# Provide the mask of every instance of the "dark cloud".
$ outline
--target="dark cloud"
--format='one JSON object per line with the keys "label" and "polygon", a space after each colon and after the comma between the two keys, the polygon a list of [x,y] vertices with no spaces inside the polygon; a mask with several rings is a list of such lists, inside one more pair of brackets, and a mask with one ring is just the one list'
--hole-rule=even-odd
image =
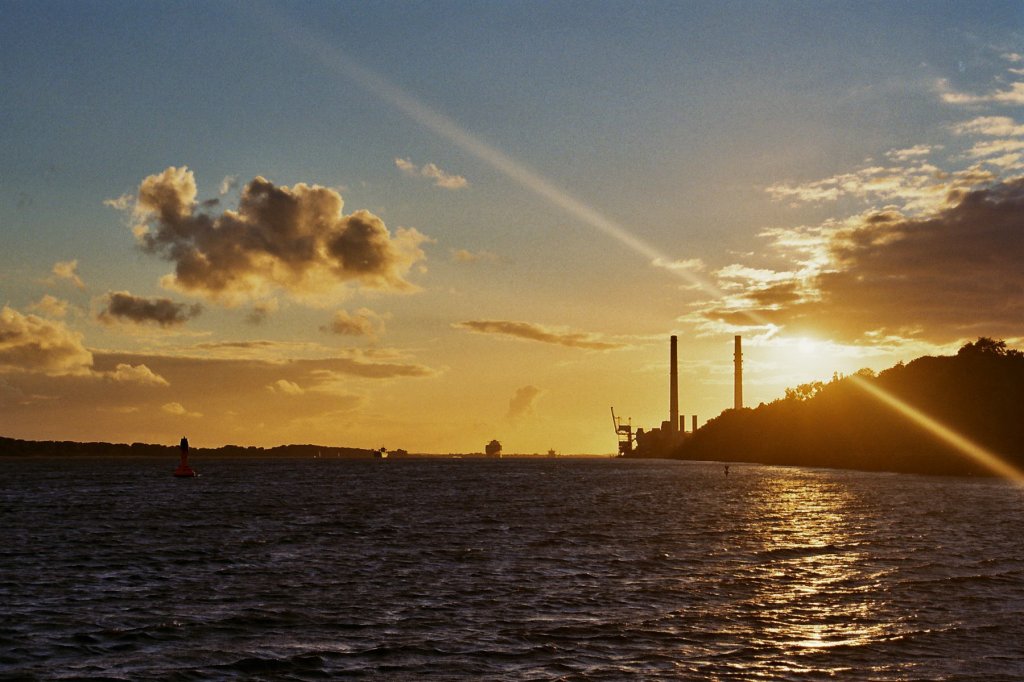
{"label": "dark cloud", "polygon": [[537,398],[541,395],[542,391],[538,388],[532,385],[528,385],[518,389],[510,400],[507,417],[513,420],[533,414],[533,407]]}
{"label": "dark cloud", "polygon": [[343,216],[343,198],[333,189],[300,183],[292,187],[278,186],[259,176],[243,187],[237,211],[225,211],[218,216],[196,211],[196,185],[191,170],[171,167],[159,174],[147,177],[140,185],[135,211],[144,221],[135,231],[144,250],[162,256],[175,264],[175,272],[165,283],[169,286],[215,298],[256,296],[278,288],[297,294],[324,293],[344,282],[391,292],[411,291],[416,288],[405,279],[410,268],[425,257],[419,246],[428,239],[414,229],[399,229],[393,236],[380,218],[364,210]]}
{"label": "dark cloud", "polygon": [[847,340],[855,340],[872,331],[916,335],[942,342],[980,335],[1010,337],[1024,334],[1024,203],[1024,179],[1017,179],[954,196],[956,204],[921,217],[907,217],[893,210],[872,213],[830,229],[818,229],[811,245],[828,263],[813,271],[793,274],[791,280],[743,296],[746,305],[738,309],[735,305],[705,312],[706,316],[725,323],[746,324],[741,318],[752,313],[778,325],[815,327]]}
{"label": "dark cloud", "polygon": [[278,349],[288,347],[280,342],[265,340],[254,340],[256,341],[220,342],[212,342],[196,344],[194,348],[205,350],[228,349]]}
{"label": "dark cloud", "polygon": [[536,324],[517,321],[489,320],[457,322],[454,327],[480,333],[507,335],[519,338],[547,343],[579,348],[598,350],[606,350],[622,348],[624,344],[596,340],[592,334],[577,332],[571,332],[553,331]]}
{"label": "dark cloud", "polygon": [[800,300],[801,296],[798,283],[790,281],[770,285],[750,292],[749,297],[759,305],[769,309],[775,307],[794,303]]}
{"label": "dark cloud", "polygon": [[271,300],[261,302],[254,304],[249,312],[245,317],[246,322],[253,325],[259,325],[266,321],[270,316],[278,310],[278,304],[276,298]]}
{"label": "dark cloud", "polygon": [[164,327],[180,325],[202,313],[202,307],[198,304],[191,305],[180,303],[164,298],[147,298],[135,296],[125,290],[121,292],[110,292],[107,296],[107,306],[98,316],[100,320],[108,324],[117,321],[127,321],[133,323],[154,323]]}

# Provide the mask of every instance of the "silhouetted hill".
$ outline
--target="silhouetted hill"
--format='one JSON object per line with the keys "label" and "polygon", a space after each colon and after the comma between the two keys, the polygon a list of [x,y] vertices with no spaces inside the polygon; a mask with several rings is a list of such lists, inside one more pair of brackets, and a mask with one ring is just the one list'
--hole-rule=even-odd
{"label": "silhouetted hill", "polygon": [[[137,456],[160,457],[176,460],[179,456],[179,446],[158,445],[141,443],[124,444],[120,443],[57,441],[30,441],[0,437],[0,456]],[[293,444],[267,448],[247,446],[228,445],[216,448],[190,448],[190,455],[198,457],[292,457],[310,458],[318,456],[325,458],[374,458],[376,451],[357,448],[323,446],[307,444]]]}
{"label": "silhouetted hill", "polygon": [[676,457],[687,459],[759,462],[763,463],[943,474],[990,474],[986,469],[872,395],[857,382],[869,382],[949,428],[1019,466],[1024,466],[1024,355],[1001,342],[983,338],[964,346],[956,356],[924,357],[885,370],[876,377],[863,370],[855,377],[835,378],[829,383],[814,382],[787,391],[787,397],[754,409],[728,410],[702,427],[675,452]]}

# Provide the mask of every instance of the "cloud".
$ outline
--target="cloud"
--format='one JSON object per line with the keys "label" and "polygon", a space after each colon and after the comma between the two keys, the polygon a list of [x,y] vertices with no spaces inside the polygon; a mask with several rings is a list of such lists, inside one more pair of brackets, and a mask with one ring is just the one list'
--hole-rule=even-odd
{"label": "cloud", "polygon": [[696,273],[701,271],[706,267],[701,258],[694,258],[683,260],[669,260],[658,258],[652,261],[652,266],[672,271],[687,271]]}
{"label": "cloud", "polygon": [[516,420],[531,415],[536,399],[542,394],[541,390],[534,386],[528,385],[518,389],[510,400],[507,418],[511,420]]}
{"label": "cloud", "polygon": [[131,194],[124,194],[115,199],[107,199],[103,201],[103,204],[118,210],[126,210],[132,207],[133,197]]}
{"label": "cloud", "polygon": [[51,317],[62,318],[66,316],[69,306],[69,302],[65,300],[59,299],[51,295],[46,294],[37,302],[28,307],[29,309]]}
{"label": "cloud", "polygon": [[71,260],[69,261],[63,261],[55,263],[52,268],[52,274],[59,278],[67,280],[80,289],[85,289],[85,284],[76,272],[78,264],[78,260]]}
{"label": "cloud", "polygon": [[723,287],[730,297],[714,303],[700,313],[705,319],[724,324],[743,324],[743,317],[756,313],[777,326],[822,329],[845,341],[864,338],[866,333],[927,337],[945,342],[979,335],[1009,337],[1024,334],[1024,219],[1024,178],[1017,178],[953,196],[955,202],[943,209],[910,217],[896,210],[873,210],[844,221],[832,221],[816,228],[801,228],[773,233],[773,250],[792,259],[794,268],[787,271],[759,271],[735,266]]}
{"label": "cloud", "polygon": [[384,332],[384,323],[381,317],[373,311],[366,308],[359,308],[354,315],[344,310],[336,311],[329,325],[320,328],[321,330],[340,335],[362,337],[377,339]]}
{"label": "cloud", "polygon": [[54,377],[72,376],[81,378],[106,379],[119,383],[167,386],[168,382],[144,364],[134,365],[119,362],[113,370],[95,371],[93,353],[84,347],[82,340],[82,334],[68,329],[63,322],[43,319],[34,315],[25,315],[5,305],[0,312],[0,372],[19,372],[39,374]]}
{"label": "cloud", "polygon": [[777,183],[766,187],[767,193],[775,200],[815,204],[849,198],[859,199],[867,203],[897,205],[902,211],[917,213],[932,211],[948,206],[951,197],[997,179],[995,174],[977,165],[950,174],[927,162],[917,162],[907,165],[880,166],[871,165],[852,172],[838,174],[824,179],[801,183]]}
{"label": "cloud", "polygon": [[227,175],[222,180],[219,189],[219,194],[223,196],[238,188],[239,184],[239,179],[237,175]]}
{"label": "cloud", "polygon": [[230,303],[264,296],[279,289],[296,296],[337,293],[345,284],[389,292],[409,292],[417,289],[405,278],[411,267],[426,257],[419,245],[429,239],[414,229],[400,229],[393,235],[378,217],[364,210],[343,216],[343,199],[335,190],[315,185],[277,186],[260,176],[252,180],[242,190],[237,209],[213,215],[197,211],[195,178],[189,169],[172,167],[142,180],[134,208],[139,223],[133,231],[144,251],[161,256],[175,265],[175,272],[162,280],[167,287]]}
{"label": "cloud", "polygon": [[947,80],[941,78],[936,85],[942,101],[949,104],[966,105],[991,104],[1018,105],[1024,104],[1024,82],[1013,82],[1006,88],[979,95],[954,91]]}
{"label": "cloud", "polygon": [[[229,381],[232,374],[259,372],[263,377],[258,386],[265,387],[270,378],[262,375],[268,371],[281,378],[282,368],[288,368],[291,373],[287,375],[288,381],[296,381],[297,375],[302,377],[307,390],[314,390],[307,378],[316,376],[322,381],[330,381],[344,377],[352,377],[374,379],[388,379],[402,377],[416,378],[434,376],[438,372],[424,365],[394,359],[394,353],[383,353],[387,360],[374,359],[381,354],[355,351],[349,355],[312,358],[294,358],[280,357],[269,359],[255,354],[245,358],[246,351],[254,345],[246,342],[237,343],[203,344],[195,347],[201,349],[222,349],[227,357],[204,357],[155,355],[137,356],[138,360],[151,365],[173,366],[179,371],[191,373],[198,372],[208,375],[222,376]],[[274,342],[255,342],[257,348],[283,348]]]}
{"label": "cloud", "polygon": [[161,376],[155,373],[144,364],[134,366],[126,363],[118,363],[114,371],[102,375],[116,382],[131,383],[146,385],[169,386],[169,382]]}
{"label": "cloud", "polygon": [[367,362],[359,360],[346,358],[336,358],[331,361],[331,369],[316,370],[312,373],[320,378],[321,383],[309,390],[322,390],[324,386],[345,376],[358,377],[372,379],[387,379],[403,377],[426,377],[436,375],[436,371],[423,365],[404,363],[382,362]]}
{"label": "cloud", "polygon": [[25,315],[5,305],[0,311],[0,372],[16,371],[37,372],[53,376],[68,375],[88,375],[93,362],[93,354],[84,347],[81,334],[68,329],[62,322],[48,320],[32,315]]}
{"label": "cloud", "polygon": [[975,134],[1002,137],[1024,136],[1024,126],[1017,124],[1012,118],[1003,116],[983,116],[954,125],[951,129],[958,134]]}
{"label": "cloud", "polygon": [[198,418],[203,416],[202,413],[187,410],[180,402],[170,402],[162,405],[161,409],[165,412],[177,416],[183,416],[193,418]]}
{"label": "cloud", "polygon": [[486,251],[473,252],[464,249],[452,250],[452,260],[459,263],[471,263],[485,261],[492,262],[498,260],[497,255]]}
{"label": "cloud", "polygon": [[975,143],[967,153],[970,157],[981,158],[1019,152],[1024,149],[1024,139],[996,139]]}
{"label": "cloud", "polygon": [[295,396],[304,394],[305,390],[300,387],[297,383],[283,379],[279,379],[266,387],[273,393],[278,393]]}
{"label": "cloud", "polygon": [[553,331],[536,324],[526,322],[497,320],[479,320],[454,323],[453,327],[478,333],[506,335],[518,338],[571,347],[598,350],[606,350],[622,348],[624,344],[596,340],[592,334],[577,332]]}
{"label": "cloud", "polygon": [[921,144],[909,148],[887,151],[886,156],[891,159],[899,161],[906,161],[931,154],[933,150],[942,148],[939,146],[932,146]]}
{"label": "cloud", "polygon": [[276,298],[255,303],[250,311],[245,317],[245,321],[250,324],[259,325],[266,321],[271,315],[277,312],[279,308],[279,304]]}
{"label": "cloud", "polygon": [[169,327],[183,324],[201,313],[203,307],[198,304],[189,305],[175,302],[165,298],[147,298],[135,296],[126,291],[108,293],[106,308],[98,314],[98,318],[107,325],[119,321],[125,321],[138,324],[155,323],[162,327]]}
{"label": "cloud", "polygon": [[395,158],[395,166],[408,175],[426,177],[434,180],[434,185],[441,188],[455,190],[464,188],[468,186],[468,181],[464,176],[450,174],[443,170],[433,163],[428,163],[419,167],[408,159]]}

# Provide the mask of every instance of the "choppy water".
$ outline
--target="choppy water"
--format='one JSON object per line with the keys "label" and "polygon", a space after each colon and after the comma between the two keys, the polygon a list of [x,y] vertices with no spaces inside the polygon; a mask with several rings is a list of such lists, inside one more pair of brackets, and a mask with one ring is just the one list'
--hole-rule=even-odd
{"label": "choppy water", "polygon": [[353,676],[392,680],[430,675],[438,679],[818,679],[831,676],[859,679],[1024,679],[1024,490],[998,481],[733,465],[727,478],[718,464],[622,460],[196,461],[203,478],[177,481],[169,475],[175,463],[146,460],[3,460],[0,505],[0,678],[323,679]]}

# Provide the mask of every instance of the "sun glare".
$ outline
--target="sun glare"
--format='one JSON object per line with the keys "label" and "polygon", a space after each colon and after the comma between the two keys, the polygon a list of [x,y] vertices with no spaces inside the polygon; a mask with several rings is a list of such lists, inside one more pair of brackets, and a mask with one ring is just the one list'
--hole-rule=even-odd
{"label": "sun glare", "polygon": [[876,385],[872,382],[857,375],[850,376],[856,385],[883,403],[933,435],[954,448],[959,452],[983,466],[993,473],[1012,480],[1019,484],[1024,483],[1024,472],[998,455],[970,440]]}
{"label": "sun glare", "polygon": [[817,354],[819,344],[813,340],[805,337],[799,339],[796,345],[799,352],[803,355],[813,355]]}

